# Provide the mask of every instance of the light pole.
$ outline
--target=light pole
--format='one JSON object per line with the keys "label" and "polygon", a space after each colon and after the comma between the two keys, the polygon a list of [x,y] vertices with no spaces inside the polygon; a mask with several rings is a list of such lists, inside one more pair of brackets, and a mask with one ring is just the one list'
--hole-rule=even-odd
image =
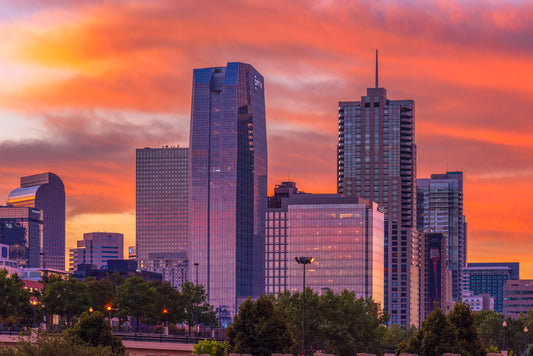
{"label": "light pole", "polygon": [[195,285],[196,283],[195,290],[195,317],[196,333],[197,337],[198,335],[199,326],[198,323],[199,319],[198,318],[198,311],[199,307],[198,296],[198,268],[199,264],[198,263],[194,263],[195,269]]}
{"label": "light pole", "polygon": [[108,316],[110,327],[111,325],[111,313],[112,307],[111,305],[107,305],[106,308],[107,313],[108,311]]}
{"label": "light pole", "polygon": [[525,337],[524,335],[524,355],[526,355],[528,348],[528,329],[526,325],[524,328]]}
{"label": "light pole", "polygon": [[506,332],[507,324],[505,320],[504,320],[502,324],[503,328],[503,346],[502,351],[507,351],[506,344]]}
{"label": "light pole", "polygon": [[[31,301],[33,312],[33,328],[35,329],[37,327],[36,324],[36,312],[35,308],[37,304],[37,300],[36,299],[32,299]],[[36,297],[31,297],[34,298]]]}
{"label": "light pole", "polygon": [[305,280],[305,276],[306,264],[310,264],[314,261],[314,257],[295,257],[296,262],[299,264],[303,265],[303,282],[302,305],[302,356],[306,356],[305,341],[305,294],[306,289]]}

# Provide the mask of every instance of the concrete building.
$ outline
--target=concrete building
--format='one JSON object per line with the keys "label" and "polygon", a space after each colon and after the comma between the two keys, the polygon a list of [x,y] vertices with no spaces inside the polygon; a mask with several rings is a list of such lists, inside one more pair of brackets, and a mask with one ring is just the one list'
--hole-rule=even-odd
{"label": "concrete building", "polygon": [[[392,100],[388,98],[386,90],[378,86],[377,61],[376,55],[376,87],[367,89],[367,94],[357,101],[340,101],[338,107],[337,192],[346,196],[356,196],[378,204],[384,208],[385,216],[385,309],[391,315],[390,323],[404,325],[419,325],[419,287],[418,234],[416,230],[416,175],[415,114],[415,105],[413,100]],[[406,299],[406,303],[393,303],[392,298]]]}
{"label": "concrete building", "polygon": [[[298,194],[296,186],[293,182],[285,182],[275,188],[275,193],[280,199],[270,199],[270,205],[266,212],[265,263],[265,285],[267,294],[275,294],[287,290],[293,292],[302,291],[302,266],[295,262],[294,258],[301,256],[314,257],[314,262],[306,267],[306,286],[318,293],[326,289],[339,294],[346,289],[353,291],[360,297],[371,297],[378,303],[383,304],[383,280],[384,252],[383,214],[378,208],[377,204],[355,197],[344,197],[338,194]],[[290,187],[290,193],[284,193]]]}
{"label": "concrete building", "polygon": [[153,264],[149,259],[149,254],[172,253],[186,253],[188,249],[188,229],[189,175],[188,148],[172,147],[163,147],[161,148],[145,148],[136,150],[136,253],[138,264],[138,268],[142,269]]}
{"label": "concrete building", "polygon": [[170,252],[168,253],[151,253],[149,254],[145,264],[143,270],[158,273],[162,275],[162,281],[168,281],[175,288],[180,288],[187,279],[188,281],[188,272],[189,268],[187,254],[184,252]]}
{"label": "concrete building", "polygon": [[40,255],[43,229],[42,213],[39,209],[24,207],[4,207],[0,206],[0,243],[4,244],[9,246],[9,253],[12,260],[16,262],[18,266],[29,268],[39,268],[41,259]]}
{"label": "concrete building", "polygon": [[470,306],[471,310],[475,312],[485,310],[494,310],[494,298],[488,294],[474,295],[469,295],[467,294],[462,296],[461,301]]}
{"label": "concrete building", "polygon": [[267,149],[264,88],[262,75],[248,63],[229,63],[224,67],[195,69],[193,75],[190,142],[190,248],[189,260],[192,265],[198,263],[199,282],[205,286],[210,303],[217,307],[222,306],[231,313],[235,313],[239,304],[250,296],[258,296],[264,289],[264,215],[267,203]]}
{"label": "concrete building", "polygon": [[49,269],[53,269],[65,271],[65,191],[63,182],[58,176],[52,173],[42,173],[29,176],[21,177],[20,182],[20,187],[10,192],[7,202],[8,206],[16,207],[35,208],[41,210],[42,216],[43,226],[41,250],[42,254],[41,267]]}
{"label": "concrete building", "polygon": [[462,270],[466,265],[466,253],[467,241],[465,217],[463,213],[463,176],[462,172],[448,172],[444,174],[432,174],[431,178],[421,179],[417,179],[417,225],[418,231],[430,231],[443,233],[446,239],[446,243],[448,263],[447,267],[452,273],[451,287],[454,301],[459,301],[461,296],[461,276]]}
{"label": "concrete building", "polygon": [[77,240],[77,248],[70,250],[69,271],[78,271],[78,265],[94,265],[94,269],[106,269],[108,265],[108,260],[124,259],[124,236],[120,233],[96,232],[85,233],[82,240]]}
{"label": "concrete building", "polygon": [[503,287],[503,312],[506,316],[510,316],[516,318],[520,316],[520,314],[527,314],[528,310],[533,308],[533,280],[529,279],[516,280],[508,279]]}

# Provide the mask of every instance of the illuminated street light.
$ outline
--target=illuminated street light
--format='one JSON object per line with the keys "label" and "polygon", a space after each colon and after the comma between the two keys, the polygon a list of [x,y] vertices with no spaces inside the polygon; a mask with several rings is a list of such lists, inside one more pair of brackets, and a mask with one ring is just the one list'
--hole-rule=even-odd
{"label": "illuminated street light", "polygon": [[299,257],[295,257],[296,262],[299,264],[303,265],[303,283],[302,306],[302,356],[306,356],[305,343],[305,292],[306,288],[305,281],[305,269],[306,271],[305,265],[313,263],[314,259],[313,257],[309,257],[301,256]]}

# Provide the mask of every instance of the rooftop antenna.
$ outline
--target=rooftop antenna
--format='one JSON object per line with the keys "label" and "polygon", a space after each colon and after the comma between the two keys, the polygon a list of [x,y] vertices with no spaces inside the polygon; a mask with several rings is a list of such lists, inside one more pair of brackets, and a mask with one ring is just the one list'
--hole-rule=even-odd
{"label": "rooftop antenna", "polygon": [[378,49],[376,49],[376,61],[375,78],[375,88],[376,88],[380,87],[378,85]]}

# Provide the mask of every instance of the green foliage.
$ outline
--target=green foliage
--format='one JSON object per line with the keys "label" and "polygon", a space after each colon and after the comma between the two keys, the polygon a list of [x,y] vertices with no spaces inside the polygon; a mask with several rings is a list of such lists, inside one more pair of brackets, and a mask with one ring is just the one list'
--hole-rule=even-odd
{"label": "green foliage", "polygon": [[118,287],[117,299],[118,315],[120,317],[131,316],[136,318],[136,333],[139,329],[139,323],[141,320],[149,322],[157,318],[157,312],[155,308],[155,304],[157,299],[157,293],[155,288],[148,283],[143,281],[141,277],[137,276],[133,276],[125,281],[122,285]]}
{"label": "green foliage", "polygon": [[493,346],[499,349],[501,349],[503,345],[502,341],[503,339],[503,331],[502,324],[504,319],[502,314],[499,314],[491,310],[486,310],[474,313],[474,321],[481,341],[485,348],[489,348]]}
{"label": "green foliage", "polygon": [[93,277],[88,277],[83,282],[86,287],[90,301],[90,305],[92,306],[95,311],[100,311],[107,314],[106,306],[114,306],[115,292],[114,286],[111,280],[105,279],[98,280]]}
{"label": "green foliage", "polygon": [[196,325],[196,312],[198,308],[198,321],[207,325],[218,326],[218,320],[216,312],[213,307],[207,301],[207,296],[203,285],[198,285],[198,288],[192,283],[188,281],[183,283],[181,293],[185,307],[184,312],[184,321],[189,326],[189,330]]}
{"label": "green foliage", "polygon": [[111,327],[105,318],[103,313],[96,311],[92,313],[84,312],[81,316],[80,320],[72,328],[67,330],[67,334],[95,347],[102,346],[107,346],[111,347],[113,355],[125,355],[125,349],[120,338],[115,336],[112,331]]}
{"label": "green foliage", "polygon": [[21,322],[29,325],[32,317],[32,311],[30,303],[30,295],[29,291],[23,288],[23,283],[19,276],[16,274],[9,276],[6,269],[2,269],[0,272],[0,321],[4,323],[12,323],[17,324]]}
{"label": "green foliage", "polygon": [[67,279],[63,279],[58,276],[51,276],[46,283],[46,289],[40,300],[46,307],[47,312],[51,314],[56,314],[62,317],[66,322],[67,326],[71,326],[71,321],[73,317],[78,316],[84,311],[88,310],[90,306],[90,299],[88,294],[86,285],[71,276]]}
{"label": "green foliage", "polygon": [[224,356],[226,353],[227,344],[218,342],[213,340],[202,340],[195,344],[193,348],[193,353],[200,354],[208,354],[212,356]]}
{"label": "green foliage", "polygon": [[478,335],[478,332],[474,320],[474,315],[469,306],[464,303],[456,303],[453,310],[449,313],[448,318],[453,326],[456,328],[458,336],[458,347],[463,351],[462,356],[485,356],[485,349]]}
{"label": "green foliage", "polygon": [[21,338],[17,344],[8,347],[0,348],[0,356],[69,356],[73,355],[80,356],[114,356],[110,346],[100,346],[96,347],[83,343],[79,343],[79,340],[71,336],[64,334],[54,334],[40,333],[35,339],[27,340]]}
{"label": "green foliage", "polygon": [[404,343],[408,340],[418,332],[418,330],[414,325],[409,328],[402,328],[397,324],[393,324],[388,328],[386,328],[386,331],[382,341],[383,349],[389,353],[393,353],[399,344]]}
{"label": "green foliage", "polygon": [[267,356],[273,353],[288,353],[294,342],[293,338],[281,313],[274,306],[273,298],[268,296],[261,295],[256,302],[252,301],[249,297],[240,307],[238,313],[235,317],[231,326],[227,328],[228,344],[229,351],[236,353],[244,353]]}
{"label": "green foliage", "polygon": [[[159,323],[182,323],[185,319],[185,301],[183,295],[168,282],[155,281],[151,283],[157,293],[156,306],[155,306],[159,316],[158,319]],[[166,309],[166,313],[162,312]]]}

